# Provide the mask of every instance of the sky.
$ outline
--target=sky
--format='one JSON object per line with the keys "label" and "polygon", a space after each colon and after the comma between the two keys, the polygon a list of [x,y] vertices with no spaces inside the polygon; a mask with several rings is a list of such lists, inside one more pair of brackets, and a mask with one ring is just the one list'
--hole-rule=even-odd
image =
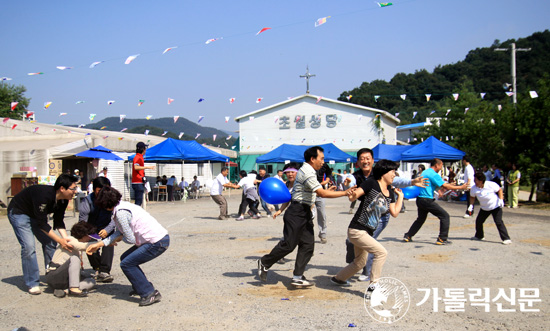
{"label": "sky", "polygon": [[[395,0],[391,6],[381,8],[375,1],[340,0],[216,1],[55,1],[4,1],[0,15],[1,28],[0,77],[12,78],[8,83],[26,86],[26,97],[31,99],[28,109],[35,112],[37,122],[88,125],[104,118],[124,114],[126,118],[165,117],[180,116],[196,122],[204,115],[200,124],[228,131],[237,131],[236,117],[306,93],[306,81],[298,76],[305,74],[307,65],[314,76],[310,80],[310,94],[335,99],[343,92],[376,79],[390,80],[397,72],[413,73],[424,68],[431,72],[435,67],[463,60],[470,50],[489,46],[495,41],[522,38],[549,28],[550,0],[488,0]],[[317,19],[329,16],[325,24],[315,27]],[[128,56],[140,54],[131,64],[124,64]],[[97,61],[105,61],[90,70],[90,64]],[[48,109],[43,110],[44,102],[53,102]],[[265,26],[272,29],[256,35]],[[208,44],[204,42],[213,38],[221,38]],[[57,66],[74,67],[60,71]],[[92,113],[97,115],[92,123],[89,118]],[[177,48],[162,54],[169,46]],[[33,76],[26,75],[35,72],[45,73]],[[168,106],[168,97],[175,100]],[[138,107],[139,100],[145,101]]]}

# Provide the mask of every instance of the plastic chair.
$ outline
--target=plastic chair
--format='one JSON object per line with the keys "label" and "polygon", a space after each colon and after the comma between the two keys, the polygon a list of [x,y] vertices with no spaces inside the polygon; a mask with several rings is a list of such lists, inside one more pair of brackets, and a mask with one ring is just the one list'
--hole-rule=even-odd
{"label": "plastic chair", "polygon": [[164,201],[167,201],[168,197],[167,186],[165,185],[160,185],[159,187],[158,185],[157,196],[157,201],[160,201],[160,197],[163,196],[164,196]]}

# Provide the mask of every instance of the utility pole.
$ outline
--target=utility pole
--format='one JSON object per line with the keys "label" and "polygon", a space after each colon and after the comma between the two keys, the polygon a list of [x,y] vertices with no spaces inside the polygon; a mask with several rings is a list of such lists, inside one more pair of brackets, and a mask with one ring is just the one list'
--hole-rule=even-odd
{"label": "utility pole", "polygon": [[303,78],[307,79],[306,80],[306,83],[307,87],[306,94],[309,94],[309,79],[316,76],[315,74],[311,74],[310,75],[308,65],[306,68],[306,73],[305,75],[301,75],[298,77]]}
{"label": "utility pole", "polygon": [[506,51],[511,50],[511,72],[512,80],[513,104],[517,104],[517,98],[516,77],[516,52],[519,51],[528,52],[526,51],[531,51],[531,48],[516,48],[516,44],[512,42],[511,47],[511,49],[505,48],[496,48],[495,51]]}

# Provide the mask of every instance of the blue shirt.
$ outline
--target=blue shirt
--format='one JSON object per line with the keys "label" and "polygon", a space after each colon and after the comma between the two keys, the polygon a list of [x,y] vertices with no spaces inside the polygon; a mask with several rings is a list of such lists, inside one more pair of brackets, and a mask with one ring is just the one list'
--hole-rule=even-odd
{"label": "blue shirt", "polygon": [[435,172],[432,168],[430,168],[422,172],[422,176],[426,179],[426,177],[429,181],[428,185],[424,188],[420,188],[420,192],[419,197],[422,198],[434,199],[434,191],[436,190],[445,183],[439,174]]}
{"label": "blue shirt", "polygon": [[[495,178],[499,180],[500,182],[501,174],[501,173],[499,169],[495,169],[493,179],[495,179]],[[488,177],[487,180],[489,180]]]}

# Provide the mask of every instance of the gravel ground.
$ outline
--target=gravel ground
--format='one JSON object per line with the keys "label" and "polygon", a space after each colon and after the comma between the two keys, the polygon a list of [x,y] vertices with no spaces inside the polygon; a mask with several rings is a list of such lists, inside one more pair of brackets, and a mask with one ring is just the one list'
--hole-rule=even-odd
{"label": "gravel ground", "polygon": [[[168,252],[142,267],[146,274],[163,296],[162,302],[148,307],[138,307],[138,298],[128,296],[131,287],[118,266],[119,257],[129,246],[123,243],[116,247],[112,274],[116,280],[110,284],[101,284],[86,298],[56,298],[43,286],[44,294],[32,297],[25,290],[21,274],[20,247],[6,216],[0,216],[0,292],[0,325],[2,330],[12,330],[20,326],[32,330],[69,330],[102,329],[108,330],[251,329],[329,330],[347,328],[351,323],[360,329],[428,330],[436,327],[451,330],[549,330],[549,296],[550,212],[523,208],[504,211],[504,219],[513,242],[510,246],[502,245],[493,222],[489,218],[486,224],[486,240],[482,242],[471,241],[474,231],[474,219],[462,219],[466,205],[450,202],[439,203],[451,214],[450,240],[454,243],[448,246],[434,246],[439,226],[437,219],[431,215],[412,243],[405,243],[400,240],[417,215],[414,201],[406,201],[407,212],[392,220],[379,240],[389,252],[382,276],[397,278],[406,285],[410,293],[410,308],[402,319],[392,324],[384,324],[373,320],[366,311],[362,302],[366,284],[352,279],[352,287],[342,288],[330,284],[330,277],[345,265],[345,248],[346,230],[352,215],[348,214],[349,204],[346,199],[327,199],[326,207],[329,220],[328,244],[316,243],[315,253],[305,274],[317,284],[311,289],[294,290],[290,285],[295,254],[288,255],[286,264],[276,264],[269,270],[268,284],[261,284],[256,275],[256,259],[269,252],[282,235],[282,218],[275,220],[267,218],[237,222],[233,218],[223,221],[217,220],[218,208],[210,198],[184,202],[168,203],[164,202],[150,203],[147,210],[170,232],[171,244]],[[520,312],[519,303],[512,305],[501,299],[489,304],[490,313],[466,301],[464,312],[445,312],[444,301],[437,302],[438,312],[434,311],[433,296],[419,306],[425,295],[419,288],[437,288],[441,297],[446,289],[489,288],[491,300],[497,295],[499,289],[539,288],[541,301],[533,305],[540,312]],[[234,191],[228,198],[231,213],[237,211],[240,193]],[[496,312],[498,303],[517,312]],[[68,228],[77,220],[69,212],[67,220]],[[91,273],[90,264],[85,260],[85,271]],[[42,254],[39,248],[38,259],[41,265]]]}

